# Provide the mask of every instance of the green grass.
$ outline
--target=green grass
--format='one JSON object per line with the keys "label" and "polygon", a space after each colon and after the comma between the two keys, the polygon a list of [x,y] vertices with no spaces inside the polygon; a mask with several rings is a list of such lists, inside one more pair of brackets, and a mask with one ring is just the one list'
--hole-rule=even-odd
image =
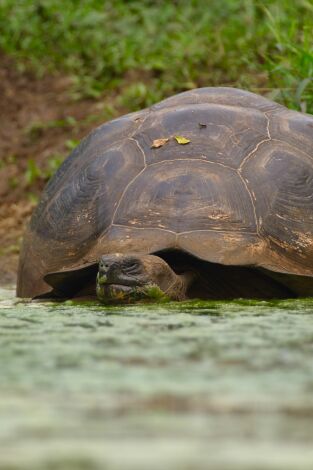
{"label": "green grass", "polygon": [[0,47],[8,54],[14,56],[20,66],[34,67],[40,74],[47,71],[61,71],[74,77],[76,96],[86,95],[97,97],[114,89],[119,91],[119,102],[129,110],[141,108],[174,93],[195,87],[223,85],[241,87],[264,94],[293,108],[313,113],[313,0],[267,0],[260,2],[252,0],[193,0],[162,1],[136,0],[131,1],[77,0],[1,0],[0,5]]}
{"label": "green grass", "polygon": [[27,161],[27,167],[24,176],[27,187],[31,187],[36,181],[41,180],[45,182],[49,180],[62,163],[64,160],[64,155],[55,154],[50,156],[46,163],[45,168],[43,169],[39,167],[34,159],[30,158]]}

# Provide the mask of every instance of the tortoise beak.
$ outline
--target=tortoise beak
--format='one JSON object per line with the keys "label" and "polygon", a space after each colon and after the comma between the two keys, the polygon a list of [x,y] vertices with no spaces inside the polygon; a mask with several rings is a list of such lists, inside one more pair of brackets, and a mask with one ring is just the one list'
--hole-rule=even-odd
{"label": "tortoise beak", "polygon": [[107,278],[106,274],[104,274],[99,271],[97,274],[97,282],[99,285],[103,285],[107,283]]}
{"label": "tortoise beak", "polygon": [[97,295],[99,299],[103,302],[108,303],[115,302],[128,301],[130,295],[132,291],[132,288],[127,286],[110,284],[99,284],[98,282],[96,289]]}
{"label": "tortoise beak", "polygon": [[99,300],[105,303],[126,302],[130,301],[132,295],[136,292],[138,287],[143,283],[141,277],[140,266],[134,259],[130,257],[102,256],[99,262],[99,268],[97,276],[97,281],[96,290]]}

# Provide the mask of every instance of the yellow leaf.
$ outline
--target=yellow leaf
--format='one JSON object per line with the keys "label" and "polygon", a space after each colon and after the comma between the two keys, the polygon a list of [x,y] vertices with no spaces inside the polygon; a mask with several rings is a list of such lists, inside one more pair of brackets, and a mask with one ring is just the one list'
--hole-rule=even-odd
{"label": "yellow leaf", "polygon": [[169,141],[169,138],[159,138],[161,139],[157,139],[153,141],[151,148],[157,148],[161,147]]}
{"label": "yellow leaf", "polygon": [[175,136],[175,138],[178,143],[179,144],[184,145],[189,143],[190,141],[190,140],[182,136]]}

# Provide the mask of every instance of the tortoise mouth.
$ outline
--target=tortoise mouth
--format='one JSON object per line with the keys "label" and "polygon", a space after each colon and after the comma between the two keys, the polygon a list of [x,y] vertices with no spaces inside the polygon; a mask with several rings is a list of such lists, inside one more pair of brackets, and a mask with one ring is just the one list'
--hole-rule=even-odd
{"label": "tortoise mouth", "polygon": [[137,289],[141,283],[137,281],[136,277],[128,274],[119,269],[103,269],[100,267],[96,279],[96,293],[99,300],[103,303],[111,304],[114,303],[130,303],[137,295]]}
{"label": "tortoise mouth", "polygon": [[100,277],[102,276],[97,276],[96,293],[98,299],[101,303],[110,305],[111,304],[130,304],[139,302],[143,300],[146,301],[164,298],[166,297],[164,293],[157,286],[150,284],[131,286],[123,284],[109,283]]}
{"label": "tortoise mouth", "polygon": [[127,301],[128,302],[134,290],[131,287],[122,285],[114,284],[101,284],[97,283],[96,292],[99,300],[104,303],[110,303]]}
{"label": "tortoise mouth", "polygon": [[128,276],[127,276],[120,274],[119,276],[115,276],[111,278],[106,274],[99,271],[97,275],[96,282],[97,280],[97,285],[104,286],[120,286],[126,288],[124,289],[129,288],[130,291],[133,287],[135,287],[141,285],[141,283],[135,278]]}

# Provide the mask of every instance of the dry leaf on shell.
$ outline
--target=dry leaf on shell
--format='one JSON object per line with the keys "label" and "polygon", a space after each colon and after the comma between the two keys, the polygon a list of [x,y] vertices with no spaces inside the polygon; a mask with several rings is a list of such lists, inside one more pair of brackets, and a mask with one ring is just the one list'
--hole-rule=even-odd
{"label": "dry leaf on shell", "polygon": [[157,148],[161,147],[166,144],[169,140],[169,138],[159,138],[161,139],[157,139],[153,140],[153,142],[151,148]]}

